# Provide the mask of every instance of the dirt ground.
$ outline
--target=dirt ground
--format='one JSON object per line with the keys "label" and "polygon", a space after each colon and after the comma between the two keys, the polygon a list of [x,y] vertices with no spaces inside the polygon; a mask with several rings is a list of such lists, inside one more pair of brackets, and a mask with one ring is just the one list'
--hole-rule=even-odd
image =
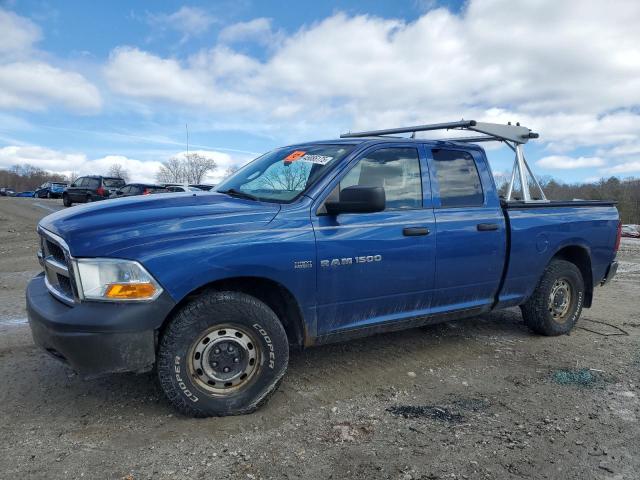
{"label": "dirt ground", "polygon": [[578,327],[570,336],[551,338],[536,336],[526,329],[517,308],[469,319],[293,353],[284,383],[265,408],[249,416],[196,420],[178,416],[164,400],[152,374],[114,376],[86,382],[36,348],[25,321],[24,290],[29,278],[37,273],[35,225],[40,218],[59,207],[61,202],[1,197],[0,202],[0,398],[0,478],[88,478],[97,479],[230,478],[237,479],[296,478],[481,479],[523,478],[576,479],[640,479],[640,240],[624,240],[618,259],[622,262],[618,276],[607,286],[597,289],[593,308],[584,311]]}

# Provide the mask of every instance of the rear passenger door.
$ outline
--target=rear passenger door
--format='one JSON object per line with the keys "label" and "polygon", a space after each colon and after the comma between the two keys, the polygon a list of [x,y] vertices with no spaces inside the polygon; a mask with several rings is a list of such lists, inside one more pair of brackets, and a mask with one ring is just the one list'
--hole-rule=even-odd
{"label": "rear passenger door", "polygon": [[490,307],[499,286],[505,259],[506,242],[505,221],[495,189],[494,183],[483,152],[474,149],[462,150],[439,148],[431,150],[430,167],[434,189],[434,210],[436,225],[436,268],[433,312]]}

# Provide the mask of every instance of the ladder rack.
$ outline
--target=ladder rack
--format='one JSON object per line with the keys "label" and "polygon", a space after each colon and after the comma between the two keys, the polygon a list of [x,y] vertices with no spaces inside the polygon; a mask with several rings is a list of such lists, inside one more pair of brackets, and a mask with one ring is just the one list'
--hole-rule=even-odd
{"label": "ladder rack", "polygon": [[[515,158],[505,200],[508,201],[512,200],[517,175],[522,191],[522,201],[527,203],[548,201],[539,183],[525,159],[523,146],[531,139],[535,139],[540,136],[520,124],[512,125],[509,121],[507,125],[493,123],[479,122],[472,120],[461,120],[460,121],[369,131],[348,133],[340,135],[341,138],[382,137],[389,135],[411,133],[411,138],[415,138],[415,132],[443,130],[472,131],[484,135],[476,136],[439,139],[441,141],[452,142],[473,143],[493,141],[503,142],[515,152]],[[540,199],[533,199],[531,193],[527,175],[540,193]]]}

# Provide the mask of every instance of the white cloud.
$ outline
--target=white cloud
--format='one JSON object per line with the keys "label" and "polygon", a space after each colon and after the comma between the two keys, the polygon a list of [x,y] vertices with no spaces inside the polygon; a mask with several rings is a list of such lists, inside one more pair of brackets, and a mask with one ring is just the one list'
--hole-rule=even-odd
{"label": "white cloud", "polygon": [[218,37],[219,41],[229,44],[244,42],[253,42],[274,48],[284,39],[282,32],[274,32],[272,28],[272,23],[271,19],[261,17],[245,22],[239,22],[228,26],[222,29]]}
{"label": "white cloud", "polygon": [[[108,155],[97,158],[89,158],[86,154],[79,152],[65,152],[37,146],[19,146],[13,145],[0,148],[0,169],[7,169],[14,165],[21,165],[30,164],[50,172],[68,175],[72,172],[81,175],[94,175],[107,174],[111,165],[118,164],[125,168],[129,173],[131,182],[155,182],[155,176],[162,163],[158,160],[145,161],[121,155]],[[250,160],[250,156],[237,154],[232,155],[222,152],[207,150],[191,150],[216,161],[217,169],[206,178],[207,183],[217,183],[222,179],[227,168],[231,166],[240,166]],[[177,152],[173,155],[167,154],[163,159],[167,159],[172,156],[183,157],[186,152]]]}
{"label": "white cloud", "polygon": [[604,172],[611,175],[625,174],[634,173],[640,173],[640,159],[635,161],[631,161],[618,164],[606,169],[603,169],[603,173]]}
{"label": "white cloud", "polygon": [[0,32],[2,32],[2,41],[0,41],[0,54],[11,55],[15,52],[22,52],[31,48],[33,44],[40,40],[41,36],[41,32],[38,26],[28,19],[19,16],[9,11],[0,8]]}
{"label": "white cloud", "polygon": [[177,31],[183,34],[182,41],[186,42],[189,38],[206,33],[212,25],[216,22],[215,18],[204,10],[196,7],[182,6],[180,9],[170,14],[153,14],[149,15],[150,24]]}
{"label": "white cloud", "polygon": [[[346,118],[354,128],[378,127],[403,123],[475,116],[497,108],[510,113],[510,120],[530,119],[536,129],[542,121],[549,126],[550,139],[558,126],[563,132],[580,133],[585,127],[604,125],[601,115],[640,104],[640,2],[622,0],[614,9],[596,0],[581,2],[547,0],[516,8],[507,0],[472,0],[459,16],[442,8],[430,10],[413,22],[362,15],[354,16],[338,13],[319,22],[301,27],[298,31],[283,39],[265,60],[234,52],[229,46],[232,42],[258,37],[272,31],[269,20],[261,18],[227,27],[219,36],[228,47],[214,47],[185,60],[169,59],[173,67],[164,74],[195,82],[213,98],[243,99],[237,102],[199,101],[210,110],[222,108],[243,112],[249,104],[258,118],[298,121],[303,114],[306,121],[319,122]],[[126,86],[139,83],[146,74],[144,70],[134,75],[111,58],[112,78],[118,78],[118,91],[144,98],[145,93]],[[182,88],[169,80],[169,86],[157,97],[192,105],[194,98],[174,94]],[[605,119],[618,119],[625,115],[609,114]],[[638,115],[625,113],[637,121]],[[223,68],[228,64],[242,68]]]}
{"label": "white cloud", "polygon": [[[232,110],[242,110],[257,105],[257,99],[236,93],[229,89],[222,89],[215,82],[211,75],[211,71],[199,68],[193,69],[184,69],[176,59],[165,59],[133,47],[120,47],[112,52],[105,70],[106,77],[112,89],[118,93],[144,99],[159,99],[192,107],[203,107],[207,109]],[[221,66],[223,74],[233,69],[234,74],[246,68],[237,54],[235,60]],[[216,51],[213,51],[213,61],[207,63],[209,68],[216,70],[215,55]],[[194,57],[194,62],[203,61],[201,56],[199,60]]]}
{"label": "white cloud", "polygon": [[102,105],[102,99],[97,88],[78,73],[62,70],[43,62],[27,61],[23,62],[16,62],[0,65],[0,108],[35,110],[43,110],[52,104],[59,105],[75,111],[91,113],[99,110]]}
{"label": "white cloud", "polygon": [[0,8],[0,30],[2,37],[0,41],[0,108],[12,109],[45,110],[51,105],[58,106],[81,113],[95,113],[102,107],[102,100],[99,90],[82,75],[72,71],[64,70],[38,59],[43,54],[34,49],[34,45],[42,36],[39,28],[30,20]]}
{"label": "white cloud", "polygon": [[581,157],[575,158],[567,156],[547,156],[536,162],[539,166],[551,169],[568,169],[589,168],[603,166],[605,163],[603,159],[596,157]]}

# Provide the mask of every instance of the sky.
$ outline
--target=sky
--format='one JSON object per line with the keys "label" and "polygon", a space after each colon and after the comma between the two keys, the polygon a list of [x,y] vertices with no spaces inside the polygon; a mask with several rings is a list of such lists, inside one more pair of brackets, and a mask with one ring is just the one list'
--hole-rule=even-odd
{"label": "sky", "polygon": [[[215,184],[230,166],[238,166],[275,147],[312,140],[334,138],[348,130],[384,128],[465,119],[498,122],[519,122],[540,134],[540,139],[527,144],[526,155],[536,175],[549,175],[568,183],[590,181],[609,176],[640,177],[640,4],[637,0],[609,2],[585,0],[353,1],[281,1],[222,0],[214,2],[108,1],[0,1],[0,168],[28,163],[56,173],[104,174],[114,162],[126,167],[134,181],[152,181],[161,162],[184,153],[188,149],[215,159],[219,168],[206,180]],[[503,146],[486,148],[494,172],[510,171],[513,154]]]}

